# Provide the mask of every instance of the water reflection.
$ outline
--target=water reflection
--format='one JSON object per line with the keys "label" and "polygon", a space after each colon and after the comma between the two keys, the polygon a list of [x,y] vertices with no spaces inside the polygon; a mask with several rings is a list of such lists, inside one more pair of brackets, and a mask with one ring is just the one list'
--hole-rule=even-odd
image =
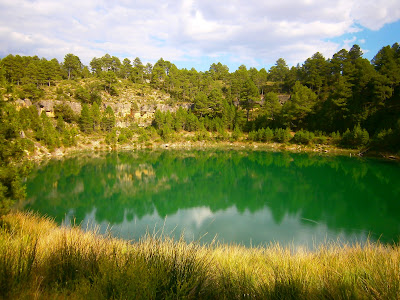
{"label": "water reflection", "polygon": [[75,218],[75,222],[85,224],[99,224],[103,233],[111,223],[113,234],[129,239],[137,239],[148,230],[162,230],[179,236],[183,229],[187,238],[211,241],[217,234],[220,241],[258,245],[272,241],[308,245],[337,237],[349,241],[363,241],[368,237],[386,242],[398,241],[400,230],[400,186],[397,182],[400,174],[399,164],[376,160],[360,160],[343,157],[315,156],[304,154],[236,151],[198,152],[165,151],[154,152],[114,153],[95,158],[91,157],[67,159],[62,161],[52,161],[34,171],[28,179],[27,187],[28,199],[25,207],[53,217],[61,223]]}

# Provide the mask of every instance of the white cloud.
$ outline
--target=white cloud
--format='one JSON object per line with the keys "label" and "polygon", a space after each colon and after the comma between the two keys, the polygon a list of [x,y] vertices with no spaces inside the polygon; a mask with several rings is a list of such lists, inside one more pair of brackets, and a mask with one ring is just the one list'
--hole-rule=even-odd
{"label": "white cloud", "polygon": [[134,59],[137,55],[144,61],[154,62],[161,57],[172,61],[199,60],[203,57],[229,57],[233,60],[243,59],[242,63],[257,66],[258,62],[265,64],[272,64],[281,56],[290,64],[300,63],[318,51],[329,57],[343,45],[325,41],[350,33],[354,33],[360,30],[357,24],[375,30],[386,24],[400,19],[400,5],[395,1],[373,1],[339,0],[327,1],[305,0],[301,1],[287,0],[274,1],[248,0],[215,1],[207,0],[150,1],[141,0],[133,2],[126,0],[111,1],[101,0],[90,0],[86,1],[68,0],[53,1],[49,0],[0,0],[0,56],[10,53],[16,54],[45,56],[49,58],[56,57],[62,60],[65,54],[71,52],[79,56],[84,63],[88,64],[92,58],[108,54]]}
{"label": "white cloud", "polygon": [[386,24],[396,21],[400,19],[400,5],[399,1],[395,0],[386,0],[382,1],[368,0],[363,1],[355,1],[351,10],[351,15],[355,21],[359,22],[361,25],[373,30],[378,30]]}

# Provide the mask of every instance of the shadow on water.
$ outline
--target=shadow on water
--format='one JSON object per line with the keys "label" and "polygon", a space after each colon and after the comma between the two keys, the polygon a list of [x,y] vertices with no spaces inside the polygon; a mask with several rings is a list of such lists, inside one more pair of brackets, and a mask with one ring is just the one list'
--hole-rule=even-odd
{"label": "shadow on water", "polygon": [[176,151],[112,153],[97,157],[80,157],[50,162],[34,170],[27,181],[27,200],[25,208],[53,217],[60,223],[67,223],[74,218],[76,223],[99,225],[102,232],[110,224],[115,235],[130,239],[137,239],[147,231],[164,226],[167,233],[175,228],[174,234],[179,235],[183,229],[189,239],[196,239],[208,232],[203,241],[210,241],[217,234],[220,241],[257,245],[274,241],[282,243],[306,244],[319,243],[324,240],[339,238],[346,241],[364,241],[369,235],[372,240],[380,239],[384,243],[397,242],[400,232],[400,166],[396,163],[379,160],[362,160],[340,156],[334,157],[302,154],[249,151]]}

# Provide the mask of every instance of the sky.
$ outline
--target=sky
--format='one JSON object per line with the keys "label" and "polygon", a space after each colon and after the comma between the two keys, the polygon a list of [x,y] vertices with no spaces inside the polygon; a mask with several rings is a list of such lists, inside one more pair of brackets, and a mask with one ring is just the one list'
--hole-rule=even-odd
{"label": "sky", "polygon": [[243,64],[248,67],[263,68],[269,69],[280,58],[284,58],[289,66],[301,64],[315,53],[320,51],[327,59],[343,48],[350,49],[353,44],[358,44],[364,52],[364,57],[371,60],[383,46],[400,42],[400,1],[396,0],[234,0],[227,1],[213,0],[178,0],[174,1],[156,0],[4,0],[0,0],[0,58],[10,54],[14,54],[44,57],[48,59],[57,58],[61,63],[67,53],[74,53],[87,66],[94,57],[102,57],[106,52],[121,59],[139,57],[143,63],[149,62],[153,64],[160,58],[171,61],[179,68],[195,69],[199,71],[207,71],[212,63],[220,62],[228,66],[231,73]]}

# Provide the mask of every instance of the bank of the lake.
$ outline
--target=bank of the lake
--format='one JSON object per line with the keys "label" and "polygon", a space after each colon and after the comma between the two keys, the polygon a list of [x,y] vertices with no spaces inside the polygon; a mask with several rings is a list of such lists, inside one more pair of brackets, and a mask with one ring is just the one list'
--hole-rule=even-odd
{"label": "bank of the lake", "polygon": [[151,150],[165,149],[174,150],[247,150],[258,151],[286,151],[294,153],[314,153],[324,155],[341,155],[353,157],[373,157],[394,160],[400,160],[400,156],[398,154],[379,151],[371,151],[368,149],[350,149],[337,147],[333,145],[324,144],[312,145],[305,145],[289,143],[281,143],[271,142],[267,143],[259,142],[250,142],[245,140],[239,141],[215,141],[182,139],[177,141],[165,142],[158,140],[142,142],[109,145],[104,142],[104,136],[99,135],[81,137],[75,146],[57,148],[50,152],[45,146],[36,143],[35,151],[27,153],[25,160],[39,163],[49,159],[61,159],[86,153],[118,151]]}
{"label": "bank of the lake", "polygon": [[110,299],[163,299],[167,298],[186,299],[240,299],[244,298],[265,299],[396,299],[400,293],[400,246],[370,243],[350,246],[335,244],[323,245],[313,252],[298,248],[282,247],[276,244],[264,247],[248,248],[232,245],[202,245],[161,237],[148,236],[135,243],[97,235],[95,231],[84,232],[78,228],[60,228],[52,220],[21,212],[2,216],[0,220],[0,297],[7,299],[23,298]]}

